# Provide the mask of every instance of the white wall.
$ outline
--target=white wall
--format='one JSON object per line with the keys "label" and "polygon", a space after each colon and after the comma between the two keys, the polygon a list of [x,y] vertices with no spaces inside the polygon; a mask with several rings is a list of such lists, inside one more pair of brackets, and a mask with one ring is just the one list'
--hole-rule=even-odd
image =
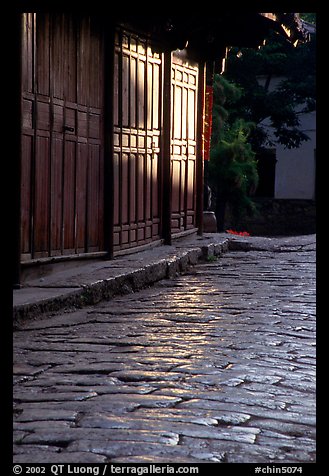
{"label": "white wall", "polygon": [[277,157],[275,180],[275,198],[282,199],[315,199],[315,171],[316,127],[316,121],[315,112],[306,114],[300,118],[301,122],[300,129],[310,137],[310,140],[302,143],[300,147],[296,149],[286,149],[279,144],[276,149],[276,159]]}
{"label": "white wall", "polygon": [[[280,199],[315,199],[315,160],[316,138],[316,112],[299,115],[300,124],[299,129],[309,136],[310,140],[303,142],[299,148],[291,149],[287,149],[279,144],[276,145],[276,157],[277,161],[275,175],[275,193],[274,197]],[[276,90],[281,81],[282,77],[272,77],[270,84],[270,91]],[[265,85],[266,77],[260,76],[258,79],[260,85]],[[270,128],[268,119],[262,124]],[[275,141],[274,134],[271,138]]]}

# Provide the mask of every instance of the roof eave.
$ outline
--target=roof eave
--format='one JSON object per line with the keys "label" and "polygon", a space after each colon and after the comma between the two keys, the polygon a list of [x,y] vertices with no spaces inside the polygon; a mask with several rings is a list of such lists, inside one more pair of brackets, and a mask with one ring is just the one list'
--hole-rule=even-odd
{"label": "roof eave", "polygon": [[299,45],[297,44],[308,42],[310,39],[310,35],[309,31],[305,28],[302,21],[297,13],[260,13],[258,14],[269,20],[275,22],[273,26],[276,31],[284,36],[290,42],[295,46]]}

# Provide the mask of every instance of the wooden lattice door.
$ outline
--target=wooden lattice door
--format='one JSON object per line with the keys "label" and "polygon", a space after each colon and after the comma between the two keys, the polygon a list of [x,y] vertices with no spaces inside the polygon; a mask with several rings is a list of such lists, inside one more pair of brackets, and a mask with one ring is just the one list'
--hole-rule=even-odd
{"label": "wooden lattice door", "polygon": [[172,61],[172,105],[171,138],[171,176],[172,198],[171,229],[173,234],[196,228],[196,170],[197,148],[197,123],[198,65],[190,60],[181,57],[177,54],[173,54]]}
{"label": "wooden lattice door", "polygon": [[21,207],[21,251],[23,260],[62,255],[97,252],[103,250],[103,208],[104,180],[103,166],[103,41],[101,29],[96,19],[76,15],[39,13],[26,13],[22,19],[22,142]]}
{"label": "wooden lattice door", "polygon": [[114,76],[114,144],[113,169],[114,173],[113,181],[114,185],[114,251],[139,246],[159,239],[161,231],[160,188],[160,144],[161,122],[161,54],[144,39],[137,35],[120,30],[116,32],[115,43]]}

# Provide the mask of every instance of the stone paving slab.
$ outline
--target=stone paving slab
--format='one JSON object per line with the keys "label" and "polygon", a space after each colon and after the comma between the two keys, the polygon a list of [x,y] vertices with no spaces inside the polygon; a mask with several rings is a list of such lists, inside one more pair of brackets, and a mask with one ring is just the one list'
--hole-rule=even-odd
{"label": "stone paving slab", "polygon": [[[315,236],[270,239],[248,237],[241,239],[242,247],[216,256],[187,268],[182,275],[160,281],[138,292],[115,296],[110,300],[33,320],[22,320],[14,333],[14,463],[52,462],[187,463],[312,463],[316,462],[315,339],[316,324],[315,291]],[[254,238],[258,247],[244,247]]]}

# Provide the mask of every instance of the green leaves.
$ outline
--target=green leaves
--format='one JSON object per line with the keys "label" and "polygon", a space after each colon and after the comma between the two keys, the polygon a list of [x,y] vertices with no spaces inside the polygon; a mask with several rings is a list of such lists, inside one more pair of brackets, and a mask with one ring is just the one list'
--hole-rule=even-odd
{"label": "green leaves", "polygon": [[209,166],[209,175],[212,188],[216,190],[217,200],[229,202],[236,216],[245,211],[252,211],[253,203],[249,196],[250,192],[256,188],[258,182],[257,163],[255,159],[255,153],[248,141],[255,124],[240,117],[235,118],[231,111],[235,103],[242,97],[242,90],[233,83],[228,81],[220,75],[216,75],[214,83],[213,135]]}
{"label": "green leaves", "polygon": [[[281,37],[273,32],[269,36],[266,45],[257,50],[248,48],[240,49],[232,48],[229,53],[227,64],[226,80],[236,83],[240,93],[233,104],[226,101],[230,114],[231,121],[238,117],[254,122],[256,126],[250,136],[250,141],[255,151],[279,143],[288,148],[299,147],[303,141],[308,140],[308,136],[299,130],[299,118],[300,114],[314,111],[316,107],[316,49],[316,40],[313,34],[311,41],[295,48]],[[272,127],[272,134],[268,126]]]}

